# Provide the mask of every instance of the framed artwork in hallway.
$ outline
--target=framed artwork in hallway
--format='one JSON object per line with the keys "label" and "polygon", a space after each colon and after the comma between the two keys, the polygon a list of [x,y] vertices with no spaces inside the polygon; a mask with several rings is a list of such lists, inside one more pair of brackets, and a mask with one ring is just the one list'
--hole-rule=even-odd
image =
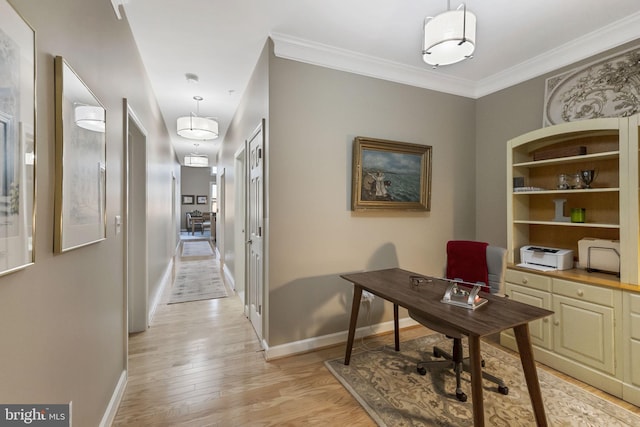
{"label": "framed artwork in hallway", "polygon": [[34,213],[35,181],[35,121],[36,113],[35,90],[35,32],[21,17],[6,0],[0,0],[0,276],[22,269],[34,263],[33,239],[35,218]]}
{"label": "framed artwork in hallway", "polygon": [[182,204],[185,205],[193,205],[194,203],[194,195],[182,195]]}
{"label": "framed artwork in hallway", "polygon": [[104,240],[106,236],[106,109],[70,66],[62,57],[58,56],[54,59],[55,79],[56,118],[55,145],[55,208],[54,251],[59,253],[75,249]]}
{"label": "framed artwork in hallway", "polygon": [[203,195],[198,195],[197,198],[197,204],[207,204],[207,196]]}

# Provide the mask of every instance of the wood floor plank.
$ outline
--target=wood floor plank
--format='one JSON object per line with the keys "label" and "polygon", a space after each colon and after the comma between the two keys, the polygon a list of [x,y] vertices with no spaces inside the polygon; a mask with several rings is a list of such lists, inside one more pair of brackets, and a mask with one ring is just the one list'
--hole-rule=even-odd
{"label": "wood floor plank", "polygon": [[[115,419],[114,426],[159,427],[244,426],[249,425],[272,426],[343,425],[368,427],[376,425],[358,403],[324,366],[324,361],[344,356],[344,344],[307,353],[266,362],[258,339],[250,323],[243,314],[243,305],[238,297],[228,288],[228,298],[167,305],[163,302],[157,309],[150,328],[143,333],[131,334],[129,342],[129,374],[126,392]],[[354,342],[354,352],[385,345],[393,348],[393,334],[388,334]],[[640,409],[567,377],[561,377],[639,414]],[[401,337],[404,342],[430,332],[421,327],[403,329]],[[557,373],[541,365],[542,369]]]}

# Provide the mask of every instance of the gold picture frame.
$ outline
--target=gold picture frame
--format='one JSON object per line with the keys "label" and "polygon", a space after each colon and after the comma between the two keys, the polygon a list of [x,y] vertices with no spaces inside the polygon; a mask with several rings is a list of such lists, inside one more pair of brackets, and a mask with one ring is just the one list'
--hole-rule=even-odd
{"label": "gold picture frame", "polygon": [[34,244],[35,220],[35,179],[36,67],[35,31],[6,0],[0,0],[0,83],[0,147],[0,215],[0,275],[8,274],[25,268],[35,262]]}
{"label": "gold picture frame", "polygon": [[355,137],[353,145],[352,187],[352,210],[396,210],[429,211],[431,195],[431,178],[432,150],[431,146],[364,137]]}
{"label": "gold picture frame", "polygon": [[55,160],[56,164],[55,187],[55,207],[54,252],[60,253],[98,242],[106,239],[106,111],[104,107],[76,73],[62,57],[56,56],[54,62],[55,74],[56,126]]}

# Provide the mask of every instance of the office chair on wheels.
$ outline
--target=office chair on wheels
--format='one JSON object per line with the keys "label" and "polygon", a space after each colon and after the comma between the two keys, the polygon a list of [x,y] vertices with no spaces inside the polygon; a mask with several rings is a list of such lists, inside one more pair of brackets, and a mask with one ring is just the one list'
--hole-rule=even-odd
{"label": "office chair on wheels", "polygon": [[[447,263],[446,276],[450,279],[460,279],[466,282],[476,283],[481,282],[489,285],[491,294],[502,294],[506,267],[506,249],[490,246],[485,242],[463,241],[448,241],[447,246]],[[452,368],[456,376],[456,398],[463,403],[468,399],[461,387],[461,373],[465,371],[470,372],[469,358],[463,357],[462,339],[463,335],[458,332],[433,323],[414,312],[409,311],[410,317],[430,329],[444,334],[454,340],[452,354],[434,345],[433,356],[437,358],[442,358],[446,360],[433,360],[418,362],[417,371],[420,375],[426,375],[427,367],[446,369]],[[498,392],[504,395],[508,395],[508,388],[502,380],[482,370],[482,377],[498,385]],[[482,368],[486,365],[482,359]]]}

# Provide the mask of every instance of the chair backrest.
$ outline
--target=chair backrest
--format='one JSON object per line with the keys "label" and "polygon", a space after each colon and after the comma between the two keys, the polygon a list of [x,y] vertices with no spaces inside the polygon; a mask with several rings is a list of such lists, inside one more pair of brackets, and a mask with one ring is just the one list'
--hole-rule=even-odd
{"label": "chair backrest", "polygon": [[464,281],[473,283],[482,282],[490,287],[490,292],[502,294],[504,290],[504,280],[506,269],[506,249],[488,245],[488,243],[483,242],[459,240],[454,240],[447,243],[447,261],[446,276],[450,279],[461,279]]}
{"label": "chair backrest", "polygon": [[507,260],[507,251],[505,248],[494,246],[487,246],[486,255],[488,271],[488,279],[492,294],[504,294],[504,288]]}
{"label": "chair backrest", "polygon": [[486,256],[486,248],[489,243],[463,240],[453,240],[448,242],[446,248],[447,258],[446,277],[450,279],[460,279],[466,282],[474,283],[481,282],[488,285],[488,274]]}

